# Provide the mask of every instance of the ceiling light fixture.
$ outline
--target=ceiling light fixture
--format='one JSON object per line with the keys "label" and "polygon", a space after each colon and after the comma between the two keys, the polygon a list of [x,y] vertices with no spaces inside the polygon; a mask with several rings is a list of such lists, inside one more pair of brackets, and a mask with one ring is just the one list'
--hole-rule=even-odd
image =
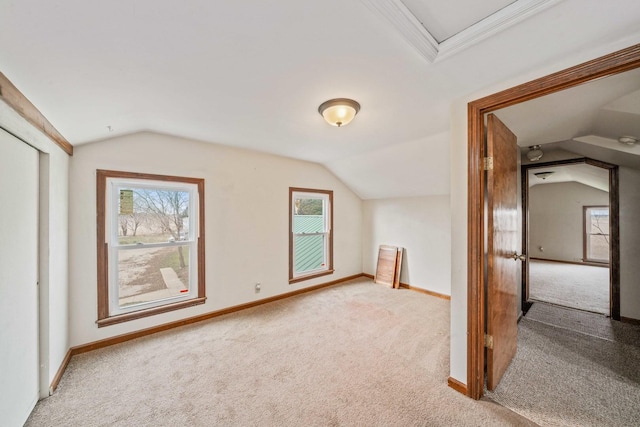
{"label": "ceiling light fixture", "polygon": [[542,172],[534,173],[535,176],[540,179],[544,180],[546,179],[554,173],[553,171],[548,171],[546,172]]}
{"label": "ceiling light fixture", "polygon": [[351,122],[360,109],[360,104],[354,100],[343,98],[329,100],[321,104],[318,109],[319,112],[330,125],[340,127],[346,125]]}
{"label": "ceiling light fixture", "polygon": [[541,159],[544,153],[543,152],[540,147],[540,145],[529,146],[529,151],[526,155],[529,160],[532,161],[536,161]]}
{"label": "ceiling light fixture", "polygon": [[619,142],[627,145],[632,146],[636,144],[638,140],[637,138],[629,136],[620,136],[618,139]]}

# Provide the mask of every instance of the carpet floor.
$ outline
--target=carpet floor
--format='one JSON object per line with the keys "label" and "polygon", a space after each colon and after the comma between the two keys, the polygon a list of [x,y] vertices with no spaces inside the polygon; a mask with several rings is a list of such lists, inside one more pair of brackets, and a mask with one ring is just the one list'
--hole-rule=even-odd
{"label": "carpet floor", "polygon": [[519,324],[517,354],[494,392],[487,392],[486,397],[544,426],[639,426],[640,413],[640,327],[610,320],[601,315],[536,302]]}
{"label": "carpet floor", "polygon": [[609,315],[609,268],[534,260],[529,261],[530,276],[529,293],[530,299],[593,312]]}
{"label": "carpet floor", "polygon": [[536,425],[521,416],[493,402],[472,400],[448,387],[449,363],[449,302],[405,289],[390,289],[366,279],[359,280],[305,294],[73,357],[54,395],[38,403],[26,425],[32,426],[491,426]]}

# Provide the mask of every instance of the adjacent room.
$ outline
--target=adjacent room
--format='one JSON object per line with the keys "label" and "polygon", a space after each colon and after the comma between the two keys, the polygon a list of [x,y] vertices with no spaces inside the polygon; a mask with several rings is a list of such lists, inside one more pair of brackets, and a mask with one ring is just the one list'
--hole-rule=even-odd
{"label": "adjacent room", "polygon": [[[640,238],[635,219],[640,206],[640,78],[640,4],[633,0],[615,0],[615,6],[596,0],[496,0],[492,2],[424,0],[226,2],[147,0],[104,2],[5,0],[0,15],[0,232],[0,425],[580,425],[601,420],[596,408],[566,401],[568,410],[508,403],[520,392],[505,388],[530,375],[520,367],[537,358],[550,376],[568,369],[567,342],[589,344],[589,336],[598,335],[618,365],[602,375],[603,381],[619,381],[625,396],[612,405],[621,423],[640,417],[635,401],[640,398],[640,377],[621,367],[640,363]],[[582,320],[548,308],[525,314],[533,306],[581,310],[608,322],[597,330],[575,330]],[[380,248],[395,248],[390,282],[381,270]],[[605,358],[600,350],[580,363],[586,378]],[[557,91],[570,88],[585,91],[565,98]],[[503,308],[507,325],[494,323]],[[581,393],[563,393],[587,404]],[[504,223],[489,212],[505,213]],[[507,295],[503,305],[494,293]]]}

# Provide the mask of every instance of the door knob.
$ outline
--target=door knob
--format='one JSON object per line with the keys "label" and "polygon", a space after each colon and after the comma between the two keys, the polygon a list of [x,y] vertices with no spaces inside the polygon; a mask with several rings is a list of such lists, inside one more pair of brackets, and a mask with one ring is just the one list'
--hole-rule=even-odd
{"label": "door knob", "polygon": [[526,255],[524,254],[520,254],[520,255],[516,252],[514,252],[510,257],[516,261],[520,260],[521,261],[526,261]]}

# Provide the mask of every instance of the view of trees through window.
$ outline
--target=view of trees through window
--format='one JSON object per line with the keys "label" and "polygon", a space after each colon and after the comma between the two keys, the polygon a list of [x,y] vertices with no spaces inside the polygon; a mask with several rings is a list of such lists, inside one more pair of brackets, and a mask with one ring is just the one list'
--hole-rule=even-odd
{"label": "view of trees through window", "polygon": [[588,261],[609,262],[609,208],[605,206],[601,207],[585,207],[585,248],[586,252],[585,257]]}
{"label": "view of trees through window", "polygon": [[188,292],[189,286],[189,242],[189,192],[185,191],[126,186],[118,188],[118,245],[127,250],[118,250],[118,273],[119,303],[121,307],[172,297]]}

